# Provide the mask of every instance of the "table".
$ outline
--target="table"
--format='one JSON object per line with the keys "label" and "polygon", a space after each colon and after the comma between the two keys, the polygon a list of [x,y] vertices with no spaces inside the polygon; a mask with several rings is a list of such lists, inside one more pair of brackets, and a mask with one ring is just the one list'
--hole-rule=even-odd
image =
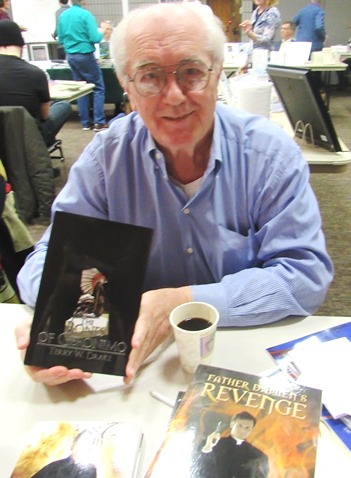
{"label": "table", "polygon": [[[33,382],[25,372],[15,346],[14,331],[15,325],[23,319],[32,315],[31,310],[24,305],[0,304],[0,351],[1,367],[0,371],[1,387],[0,405],[1,427],[0,449],[1,463],[1,476],[9,477],[28,433],[36,420],[93,420],[126,421],[139,424],[144,432],[144,444],[141,456],[137,478],[143,478],[146,471],[163,438],[171,412],[171,408],[152,397],[149,392],[151,387],[174,401],[179,390],[185,390],[191,378],[180,369],[176,347],[173,343],[153,362],[143,367],[134,383],[127,386],[122,384],[101,392],[93,392],[86,382],[74,382],[55,387],[48,387]],[[266,351],[267,347],[349,321],[348,317],[313,317],[290,319],[256,328],[251,327],[217,331],[213,365],[253,373],[259,373],[273,366],[273,360]],[[337,438],[322,427],[322,434],[319,441],[316,478],[329,478],[335,474],[335,465],[339,471],[338,478],[349,478],[351,471],[351,454]]]}
{"label": "table", "polygon": [[54,80],[50,80],[49,84],[50,98],[57,101],[62,100],[66,100],[70,102],[74,101],[78,98],[86,95],[91,93],[95,86],[93,83],[89,83],[76,81]]}
{"label": "table", "polygon": [[[108,104],[113,103],[111,104],[120,105],[123,101],[123,95],[124,91],[119,83],[113,66],[107,63],[100,65],[104,81],[105,87],[105,103]],[[71,69],[67,66],[60,66],[48,68],[46,70],[52,80],[72,80],[72,74]]]}

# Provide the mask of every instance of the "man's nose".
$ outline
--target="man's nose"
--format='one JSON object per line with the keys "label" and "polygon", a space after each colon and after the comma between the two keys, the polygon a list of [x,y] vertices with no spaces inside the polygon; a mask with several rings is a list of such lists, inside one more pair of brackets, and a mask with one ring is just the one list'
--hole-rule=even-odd
{"label": "man's nose", "polygon": [[181,86],[178,82],[177,76],[175,71],[171,72],[167,72],[166,81],[163,92],[165,96],[167,101],[172,104],[177,104],[184,100],[185,96],[184,92]]}

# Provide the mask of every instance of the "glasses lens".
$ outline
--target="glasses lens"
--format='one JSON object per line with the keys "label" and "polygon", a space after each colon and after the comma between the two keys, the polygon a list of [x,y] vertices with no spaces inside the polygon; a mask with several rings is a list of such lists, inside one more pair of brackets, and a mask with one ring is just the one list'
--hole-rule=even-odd
{"label": "glasses lens", "polygon": [[[202,90],[207,86],[209,78],[210,72],[212,68],[209,69],[205,64],[199,61],[191,61],[181,65],[174,71],[170,74],[175,74],[179,87],[189,90]],[[137,72],[132,80],[139,94],[146,97],[159,95],[166,83],[167,74],[163,67],[146,67],[137,71]]]}
{"label": "glasses lens", "polygon": [[164,71],[160,68],[154,68],[146,68],[141,70],[137,72],[134,78],[134,83],[137,90],[142,96],[153,96],[159,94],[164,85],[165,75]]}
{"label": "glasses lens", "polygon": [[201,62],[196,61],[187,63],[178,67],[176,74],[179,84],[183,86],[189,90],[199,90],[204,89],[207,85],[209,77],[210,72],[207,66]]}

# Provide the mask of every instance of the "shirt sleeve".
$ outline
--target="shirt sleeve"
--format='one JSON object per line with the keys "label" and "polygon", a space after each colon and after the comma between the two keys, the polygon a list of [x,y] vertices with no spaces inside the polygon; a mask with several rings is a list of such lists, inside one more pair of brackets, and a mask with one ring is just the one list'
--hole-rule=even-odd
{"label": "shirt sleeve", "polygon": [[[209,302],[218,308],[221,317],[219,325],[223,327],[244,326],[252,326],[276,321],[289,316],[306,316],[315,312],[323,302],[333,276],[333,264],[326,250],[325,238],[321,228],[321,218],[317,201],[309,182],[309,168],[301,153],[288,138],[281,148],[280,166],[276,169],[261,169],[255,186],[249,190],[248,196],[252,198],[253,206],[258,212],[252,214],[256,229],[252,239],[257,245],[258,251],[257,255],[261,262],[259,267],[246,268],[235,273],[224,276],[218,283],[191,286],[193,300]],[[255,163],[257,169],[264,158],[261,154]],[[271,159],[272,166],[279,161]],[[253,155],[247,161],[254,161]],[[263,188],[259,189],[259,184],[264,184]]]}
{"label": "shirt sleeve", "polygon": [[325,26],[324,17],[324,11],[320,8],[315,17],[315,28],[317,35],[321,38],[319,39],[324,40],[326,36]]}

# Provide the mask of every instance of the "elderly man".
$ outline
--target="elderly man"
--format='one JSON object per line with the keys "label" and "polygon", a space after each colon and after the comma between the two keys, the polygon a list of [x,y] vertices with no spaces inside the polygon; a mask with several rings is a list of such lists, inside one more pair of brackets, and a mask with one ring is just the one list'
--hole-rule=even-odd
{"label": "elderly man", "polygon": [[[326,251],[317,201],[310,186],[308,166],[295,142],[278,127],[262,117],[249,115],[217,102],[217,89],[222,67],[225,38],[221,24],[208,8],[192,3],[158,4],[130,12],[115,29],[112,39],[117,74],[132,103],[134,112],[113,122],[108,130],[97,135],[72,168],[66,185],[54,204],[53,213],[59,210],[150,227],[154,232],[139,314],[131,344],[132,348],[125,374],[126,383],[130,382],[143,362],[170,334],[169,313],[175,306],[192,300],[209,302],[219,309],[221,327],[258,326],[292,315],[305,316],[315,312],[323,301],[333,274],[333,266]],[[21,298],[31,306],[35,306],[50,234],[50,227],[19,274]],[[89,376],[85,371],[54,367],[50,369],[29,368],[34,380],[53,385]],[[28,324],[17,331],[18,348],[24,350],[28,344]]]}

